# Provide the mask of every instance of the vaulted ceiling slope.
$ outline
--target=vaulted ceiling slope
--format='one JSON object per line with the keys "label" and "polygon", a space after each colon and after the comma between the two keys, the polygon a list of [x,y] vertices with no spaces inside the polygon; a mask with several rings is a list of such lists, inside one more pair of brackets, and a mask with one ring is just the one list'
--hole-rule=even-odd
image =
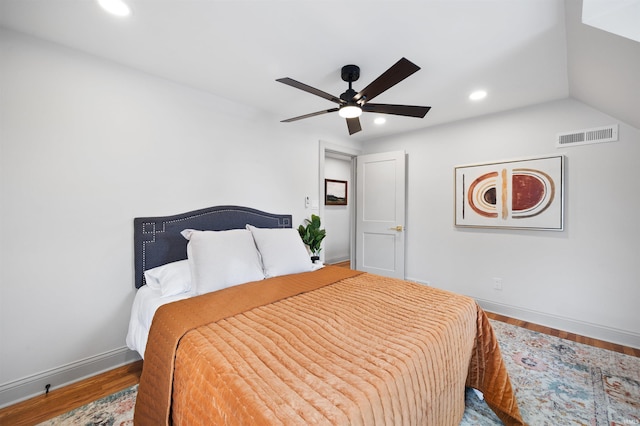
{"label": "vaulted ceiling slope", "polygon": [[[433,106],[424,119],[388,116],[385,126],[374,125],[375,113],[361,117],[363,131],[351,137],[360,141],[572,96],[639,129],[640,123],[640,44],[580,23],[581,0],[465,0],[350,1],[324,0],[314,1],[238,0],[234,1],[128,0],[133,12],[127,19],[108,15],[92,0],[0,0],[0,26],[73,48],[262,110],[280,120],[333,107],[329,101],[275,82],[276,78],[289,77],[337,96],[348,87],[340,77],[341,66],[353,63],[361,67],[360,80],[353,85],[357,92],[403,56],[423,68],[376,98],[376,102]],[[315,125],[330,136],[346,137],[346,122],[333,113],[282,126]],[[471,102],[467,95],[478,88],[489,92],[483,102]]]}
{"label": "vaulted ceiling slope", "polygon": [[[623,37],[581,23],[581,0],[566,0],[567,47],[569,92],[570,96],[636,128],[640,129],[640,42]],[[632,18],[640,27],[640,17],[637,4],[636,11]],[[630,3],[627,1],[608,0],[612,3]]]}

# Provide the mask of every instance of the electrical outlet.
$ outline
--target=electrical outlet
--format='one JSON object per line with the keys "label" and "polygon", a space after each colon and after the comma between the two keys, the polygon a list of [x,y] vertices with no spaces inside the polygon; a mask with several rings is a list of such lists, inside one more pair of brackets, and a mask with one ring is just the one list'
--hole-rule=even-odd
{"label": "electrical outlet", "polygon": [[502,291],[503,287],[503,285],[502,278],[493,277],[494,285],[494,289],[498,291]]}
{"label": "electrical outlet", "polygon": [[306,196],[305,199],[305,208],[309,208],[311,204],[311,201],[310,196]]}

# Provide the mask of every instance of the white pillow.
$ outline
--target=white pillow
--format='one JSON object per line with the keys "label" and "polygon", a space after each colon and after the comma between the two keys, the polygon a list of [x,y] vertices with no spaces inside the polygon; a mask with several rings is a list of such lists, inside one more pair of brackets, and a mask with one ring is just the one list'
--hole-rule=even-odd
{"label": "white pillow", "polygon": [[311,271],[313,267],[310,257],[297,229],[289,228],[257,228],[247,224],[247,229],[250,230],[261,257],[266,277],[272,277],[289,274]]}
{"label": "white pillow", "polygon": [[160,290],[163,298],[187,292],[191,289],[191,274],[189,264],[187,260],[183,260],[170,263],[144,271],[146,285],[155,290]]}
{"label": "white pillow", "polygon": [[199,231],[186,229],[181,234],[189,240],[187,251],[194,286],[197,294],[203,294],[240,284],[265,279],[258,253],[251,234],[248,230],[242,229],[223,231]]}

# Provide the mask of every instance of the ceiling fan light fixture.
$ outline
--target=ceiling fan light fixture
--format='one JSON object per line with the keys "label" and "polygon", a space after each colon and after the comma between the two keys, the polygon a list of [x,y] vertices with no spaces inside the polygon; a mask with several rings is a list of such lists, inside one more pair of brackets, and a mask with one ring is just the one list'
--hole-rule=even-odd
{"label": "ceiling fan light fixture", "polygon": [[362,113],[362,108],[357,105],[352,104],[348,104],[341,107],[340,108],[338,112],[339,115],[344,118],[354,118],[359,117]]}

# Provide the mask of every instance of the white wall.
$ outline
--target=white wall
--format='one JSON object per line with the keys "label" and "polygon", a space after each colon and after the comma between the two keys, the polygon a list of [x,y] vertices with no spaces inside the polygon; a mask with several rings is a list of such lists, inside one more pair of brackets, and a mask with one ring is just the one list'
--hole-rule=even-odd
{"label": "white wall", "polygon": [[43,388],[49,382],[53,388],[79,374],[89,374],[132,359],[124,343],[133,295],[133,218],[139,216],[168,215],[219,204],[245,205],[276,213],[292,213],[294,227],[310,214],[303,205],[306,194],[318,200],[318,149],[320,136],[311,129],[283,124],[276,118],[237,104],[65,48],[0,29],[0,132],[0,406]]}
{"label": "white wall", "polygon": [[[294,214],[294,227],[312,212],[304,207],[304,196],[319,198],[318,143],[322,135],[314,133],[314,125],[286,126],[279,119],[225,100],[48,43],[0,29],[0,313],[0,404],[50,383],[55,387],[74,373],[92,373],[130,359],[124,343],[133,290],[132,219],[138,216],[171,214],[218,204],[247,205],[268,211]],[[557,132],[610,124],[617,121],[575,101],[567,100],[431,129],[386,140],[366,142],[368,152],[404,149],[408,154],[407,276],[476,297],[494,310],[640,347],[640,321],[636,306],[640,296],[640,222],[634,217],[640,206],[635,177],[640,150],[640,131],[620,123],[620,142],[556,150],[553,139]],[[560,152],[567,154],[566,230],[560,233],[537,231],[460,230],[453,226],[453,169],[455,165]],[[492,277],[503,278],[504,291],[492,290]]]}
{"label": "white wall", "polygon": [[330,263],[334,263],[349,260],[350,256],[350,220],[351,210],[355,198],[352,197],[353,193],[351,182],[351,161],[337,158],[327,157],[324,164],[324,175],[326,179],[340,180],[347,181],[347,195],[349,199],[347,206],[327,205],[324,206],[323,226],[327,232],[323,245],[325,262]]}
{"label": "white wall", "polygon": [[[613,124],[618,121],[576,101],[563,100],[473,120],[435,127],[419,132],[365,143],[364,148],[368,153],[405,149],[408,155],[408,192],[406,266],[407,277],[477,298],[488,309],[563,329],[640,347],[640,317],[637,305],[640,298],[640,223],[637,219],[640,203],[638,192],[638,160],[640,156],[640,131],[620,122],[620,142],[556,149],[555,144],[556,133]],[[453,224],[453,168],[460,165],[548,154],[566,154],[565,232],[476,229],[457,229]],[[493,290],[493,277],[503,278],[503,291]]]}

